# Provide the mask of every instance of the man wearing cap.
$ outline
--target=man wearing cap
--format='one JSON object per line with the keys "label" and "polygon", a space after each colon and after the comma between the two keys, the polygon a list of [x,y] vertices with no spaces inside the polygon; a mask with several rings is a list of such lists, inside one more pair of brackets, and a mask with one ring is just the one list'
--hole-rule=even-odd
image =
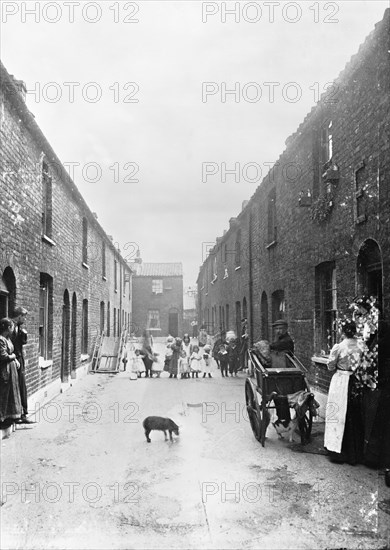
{"label": "man wearing cap", "polygon": [[282,319],[277,321],[272,325],[275,329],[276,340],[270,345],[271,350],[274,351],[290,352],[293,353],[294,351],[294,343],[291,337],[287,331],[288,325],[285,320]]}
{"label": "man wearing cap", "polygon": [[35,423],[27,418],[28,412],[28,408],[27,391],[25,375],[25,366],[23,346],[27,343],[27,331],[22,326],[25,322],[28,311],[24,308],[19,306],[14,309],[14,314],[12,319],[14,323],[14,331],[11,337],[14,347],[14,352],[20,364],[20,368],[18,370],[18,374],[20,393],[22,408],[22,415],[20,421],[22,423],[28,424]]}

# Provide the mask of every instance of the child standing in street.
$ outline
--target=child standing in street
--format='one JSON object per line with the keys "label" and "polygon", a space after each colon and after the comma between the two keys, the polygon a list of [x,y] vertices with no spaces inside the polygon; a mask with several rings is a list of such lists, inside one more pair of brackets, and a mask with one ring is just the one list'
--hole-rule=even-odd
{"label": "child standing in street", "polygon": [[192,353],[190,359],[190,369],[192,374],[192,378],[196,377],[197,379],[199,374],[201,370],[201,365],[202,357],[200,353],[199,352],[199,346],[195,345],[194,344]]}
{"label": "child standing in street", "polygon": [[132,364],[131,370],[132,372],[137,374],[138,378],[141,378],[141,374],[146,372],[145,371],[145,366],[141,356],[140,351],[139,349],[135,349]]}
{"label": "child standing in street", "polygon": [[179,364],[179,369],[180,377],[181,379],[189,377],[189,371],[188,360],[186,352],[183,349],[180,353]]}
{"label": "child standing in street", "polygon": [[211,354],[211,347],[210,345],[206,345],[203,349],[203,378],[205,378],[207,374],[210,378],[212,377],[211,372],[211,359],[212,361]]}
{"label": "child standing in street", "polygon": [[227,349],[228,356],[229,372],[232,377],[234,375],[237,376],[237,373],[239,364],[239,350],[237,344],[236,339],[232,339],[229,343]]}
{"label": "child standing in street", "polygon": [[221,344],[217,353],[218,359],[220,366],[222,377],[228,376],[228,364],[229,366],[228,357],[228,353],[225,344]]}
{"label": "child standing in street", "polygon": [[174,338],[170,336],[167,339],[166,351],[165,354],[164,367],[164,371],[170,372],[169,371],[169,367],[171,359],[173,352],[172,347],[171,347],[174,340]]}

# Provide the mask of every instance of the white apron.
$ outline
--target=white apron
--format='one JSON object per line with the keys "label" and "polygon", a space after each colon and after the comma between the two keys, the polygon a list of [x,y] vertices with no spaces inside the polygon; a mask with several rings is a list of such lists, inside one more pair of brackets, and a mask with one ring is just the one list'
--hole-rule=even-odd
{"label": "white apron", "polygon": [[341,452],[342,442],[344,433],[346,416],[348,401],[348,392],[349,378],[353,371],[337,370],[331,380],[329,388],[328,399],[326,409],[326,418],[324,444],[328,451],[339,453]]}

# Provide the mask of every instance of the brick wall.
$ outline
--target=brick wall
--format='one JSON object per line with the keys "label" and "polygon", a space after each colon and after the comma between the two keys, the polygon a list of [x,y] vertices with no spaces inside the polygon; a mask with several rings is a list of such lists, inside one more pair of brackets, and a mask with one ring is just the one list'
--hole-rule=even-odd
{"label": "brick wall", "polygon": [[[311,357],[321,351],[318,333],[318,315],[316,311],[315,278],[316,266],[325,262],[333,262],[336,269],[338,316],[346,311],[347,302],[358,293],[367,292],[357,268],[363,244],[369,242],[381,252],[383,311],[386,318],[390,318],[390,172],[389,115],[390,110],[389,27],[389,9],[384,17],[337,79],[333,87],[303,121],[296,133],[286,141],[287,147],[251,199],[224,236],[220,238],[201,268],[198,280],[198,304],[199,318],[207,322],[207,311],[228,303],[232,320],[235,300],[248,299],[251,288],[253,300],[248,308],[251,342],[256,341],[267,332],[272,340],[272,323],[278,315],[289,321],[289,331],[296,342],[296,354],[311,370],[311,381],[327,391],[330,377],[324,364],[311,365]],[[323,166],[320,162],[321,128],[331,120],[333,151],[331,167],[338,166],[338,180],[328,181],[322,176]],[[226,243],[233,250],[237,229],[241,229],[242,240],[241,249],[246,250],[240,270],[232,267],[233,254],[226,263],[219,252]],[[319,197],[329,197],[327,191],[333,193],[329,215],[321,222],[312,219],[313,205]],[[269,198],[273,192],[275,197],[276,221],[276,239],[269,237]],[[285,309],[272,311],[273,296],[279,291],[284,291]],[[218,279],[211,285],[211,275],[215,256],[217,260]],[[268,300],[268,317],[262,319],[262,296]],[[357,181],[363,190],[363,205],[357,205]],[[226,266],[228,270],[228,279],[219,278]],[[363,207],[365,216],[358,218],[359,212]],[[308,189],[312,196],[307,198]]]}
{"label": "brick wall", "polygon": [[[13,274],[15,278],[15,292],[9,298],[9,310],[13,305],[21,305],[29,311],[26,326],[28,333],[28,343],[25,347],[28,391],[30,395],[60,377],[65,381],[81,366],[81,325],[83,300],[88,300],[88,333],[87,350],[90,355],[101,324],[101,302],[104,302],[105,328],[107,330],[107,305],[111,303],[111,325],[113,320],[113,307],[121,311],[121,323],[130,321],[131,304],[130,283],[124,284],[124,273],[130,276],[131,271],[99,224],[69,177],[13,86],[8,74],[2,66],[1,107],[1,139],[3,146],[0,171],[1,183],[0,216],[0,274]],[[39,305],[41,272],[52,277],[52,292],[49,305],[53,315],[49,321],[52,342],[50,346],[49,363],[39,364]],[[47,165],[52,182],[52,231],[48,238],[43,237],[42,213],[43,209],[43,162]],[[83,266],[82,247],[83,218],[87,219],[87,263]],[[63,350],[63,312],[64,304],[69,317],[66,321],[66,349]],[[106,245],[106,277],[102,275],[102,243]],[[114,289],[114,257],[118,262],[118,290]],[[75,307],[73,340],[71,336],[72,317],[72,301]]]}
{"label": "brick wall", "polygon": [[[169,335],[169,312],[178,313],[178,335],[183,336],[183,276],[178,276],[166,277],[158,275],[154,276],[140,276],[134,275],[133,280],[133,324],[137,335],[141,335],[143,330],[147,327],[148,310],[158,310],[160,319],[160,330],[156,329],[151,331],[154,336],[161,337],[165,337]],[[163,281],[163,294],[153,294],[152,289],[152,279],[158,279]]]}

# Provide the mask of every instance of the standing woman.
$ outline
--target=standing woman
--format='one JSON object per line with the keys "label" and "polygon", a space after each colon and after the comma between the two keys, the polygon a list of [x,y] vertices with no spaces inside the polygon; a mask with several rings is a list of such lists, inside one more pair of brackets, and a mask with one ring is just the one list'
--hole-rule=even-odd
{"label": "standing woman", "polygon": [[171,346],[172,354],[170,361],[169,368],[169,374],[170,372],[169,378],[173,378],[171,377],[177,378],[178,370],[178,365],[180,356],[182,341],[180,338],[175,338],[175,340],[172,344]]}
{"label": "standing woman", "polygon": [[11,319],[7,318],[0,319],[0,422],[9,425],[14,421],[21,418],[22,410],[17,370],[20,366],[15,354],[13,345],[10,338],[14,329],[14,325]]}
{"label": "standing woman", "polygon": [[354,321],[348,321],[343,324],[342,331],[344,338],[341,343],[334,345],[330,353],[328,363],[328,370],[335,370],[329,388],[326,418],[324,445],[329,453],[331,461],[340,463],[347,462],[352,465],[363,462],[363,427],[361,423],[360,400],[354,392],[354,382],[353,371],[360,364],[362,349],[355,337],[356,333],[356,325]]}
{"label": "standing woman", "polygon": [[189,334],[185,333],[183,337],[182,346],[182,350],[186,353],[187,365],[184,378],[189,378],[190,370],[190,358],[192,354],[193,348],[190,338]]}
{"label": "standing woman", "polygon": [[145,378],[150,377],[148,376],[152,377],[153,355],[152,344],[152,340],[150,335],[148,331],[144,330],[142,338],[142,347],[140,353],[145,366]]}

